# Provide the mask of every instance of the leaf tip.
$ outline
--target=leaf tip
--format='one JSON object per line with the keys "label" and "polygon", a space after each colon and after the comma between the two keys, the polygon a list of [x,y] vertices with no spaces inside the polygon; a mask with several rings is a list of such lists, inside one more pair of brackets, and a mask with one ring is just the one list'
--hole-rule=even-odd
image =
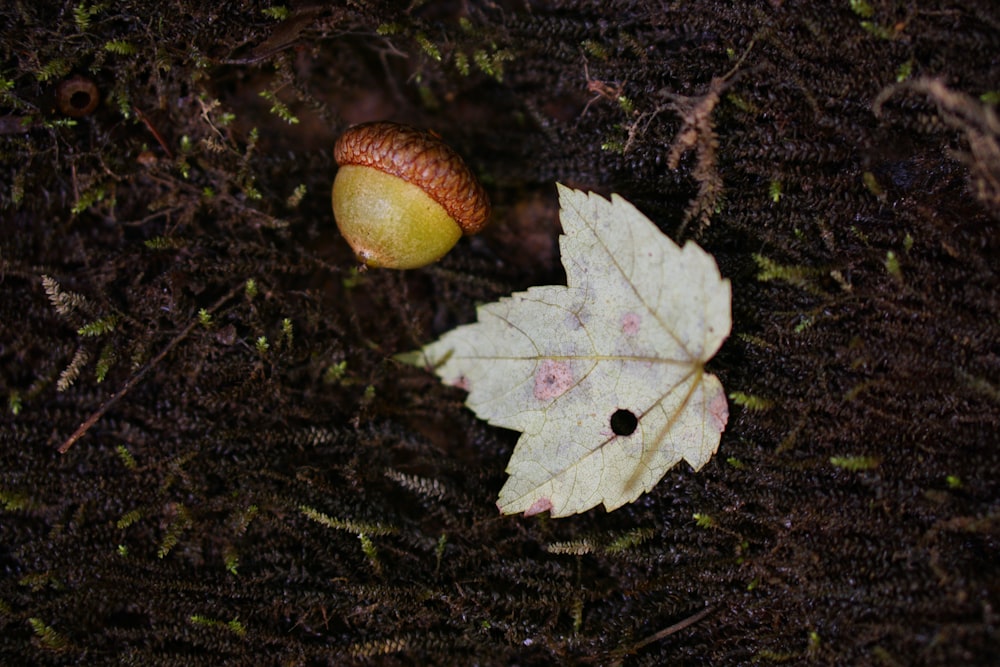
{"label": "leaf tip", "polygon": [[419,367],[423,367],[427,365],[426,358],[422,350],[413,350],[406,352],[398,353],[392,356],[392,359],[397,362],[407,365]]}
{"label": "leaf tip", "polygon": [[398,353],[392,356],[393,360],[399,363],[425,369],[432,372],[436,370],[451,358],[453,350],[449,350],[438,358],[431,350],[432,346],[428,345],[418,350],[414,350]]}

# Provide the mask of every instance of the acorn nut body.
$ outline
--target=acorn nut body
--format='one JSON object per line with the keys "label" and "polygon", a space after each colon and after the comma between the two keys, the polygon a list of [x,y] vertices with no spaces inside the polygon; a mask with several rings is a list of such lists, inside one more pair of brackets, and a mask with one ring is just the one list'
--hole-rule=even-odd
{"label": "acorn nut body", "polygon": [[488,221],[491,206],[482,186],[458,154],[433,134],[404,125],[387,122],[356,124],[337,140],[334,153],[339,169],[332,188],[332,204],[337,225],[359,260],[367,266],[402,269],[421,267],[438,260],[452,248],[461,236],[478,233]]}

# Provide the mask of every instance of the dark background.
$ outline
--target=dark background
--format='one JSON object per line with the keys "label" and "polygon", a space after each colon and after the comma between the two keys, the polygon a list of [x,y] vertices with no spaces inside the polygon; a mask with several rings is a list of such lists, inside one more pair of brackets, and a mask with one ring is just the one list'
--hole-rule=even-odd
{"label": "dark background", "polygon": [[[1000,657],[1000,494],[998,488],[1000,169],[1000,11],[995,2],[365,2],[28,2],[12,0],[0,6],[0,602],[0,664],[350,664],[994,664]],[[682,464],[633,505],[561,519],[500,517],[493,506],[517,435],[486,426],[462,407],[463,393],[390,359],[474,318],[475,305],[529,286],[560,282],[555,182],[627,197],[676,240],[694,239],[714,255],[733,286],[734,332],[709,367],[731,393],[731,419],[716,457],[697,475]],[[468,159],[494,200],[493,226],[425,270],[357,272],[329,210],[333,140],[350,123],[385,118],[434,129]],[[82,90],[94,111],[67,116],[67,80]]]}

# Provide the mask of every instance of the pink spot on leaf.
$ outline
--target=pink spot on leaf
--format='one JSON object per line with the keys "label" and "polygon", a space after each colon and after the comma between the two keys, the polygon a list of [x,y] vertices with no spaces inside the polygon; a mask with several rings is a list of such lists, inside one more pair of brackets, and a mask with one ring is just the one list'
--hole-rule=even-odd
{"label": "pink spot on leaf", "polygon": [[541,401],[551,400],[563,394],[571,387],[573,382],[572,372],[568,363],[547,359],[542,362],[535,375],[534,397]]}
{"label": "pink spot on leaf", "polygon": [[550,499],[546,497],[542,497],[534,502],[528,509],[524,511],[524,517],[532,516],[552,509],[553,505]]}
{"label": "pink spot on leaf", "polygon": [[629,311],[622,316],[622,333],[628,336],[636,335],[639,331],[641,321],[641,317],[637,314]]}
{"label": "pink spot on leaf", "polygon": [[470,391],[471,386],[469,380],[465,375],[461,375],[452,382],[452,385],[456,387],[466,391]]}
{"label": "pink spot on leaf", "polygon": [[711,400],[709,404],[709,415],[712,419],[712,426],[720,432],[723,432],[728,422],[729,413],[727,400],[724,392],[719,390]]}

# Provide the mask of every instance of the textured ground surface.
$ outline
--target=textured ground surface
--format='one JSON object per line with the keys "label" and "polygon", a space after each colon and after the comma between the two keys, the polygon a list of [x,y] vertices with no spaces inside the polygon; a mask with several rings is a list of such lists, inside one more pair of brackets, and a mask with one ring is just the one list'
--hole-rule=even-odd
{"label": "textured ground surface", "polygon": [[[7,1],[0,10],[0,583],[0,663],[9,664],[607,664],[994,664],[1000,657],[1000,491],[997,437],[1000,407],[1000,154],[997,149],[1000,13],[993,2],[426,3],[346,2],[339,5],[122,1],[111,3]],[[493,504],[516,436],[479,423],[462,406],[463,394],[389,359],[473,318],[475,305],[527,286],[561,281],[556,248],[555,181],[629,198],[674,239],[698,239],[733,282],[734,333],[710,367],[734,396],[719,454],[698,475],[680,467],[632,506],[557,520],[499,517]],[[382,117],[433,128],[468,159],[494,200],[493,226],[426,270],[357,274],[329,212],[333,140],[348,124]],[[75,121],[59,111],[59,85],[76,74],[91,79],[100,104]]]}

